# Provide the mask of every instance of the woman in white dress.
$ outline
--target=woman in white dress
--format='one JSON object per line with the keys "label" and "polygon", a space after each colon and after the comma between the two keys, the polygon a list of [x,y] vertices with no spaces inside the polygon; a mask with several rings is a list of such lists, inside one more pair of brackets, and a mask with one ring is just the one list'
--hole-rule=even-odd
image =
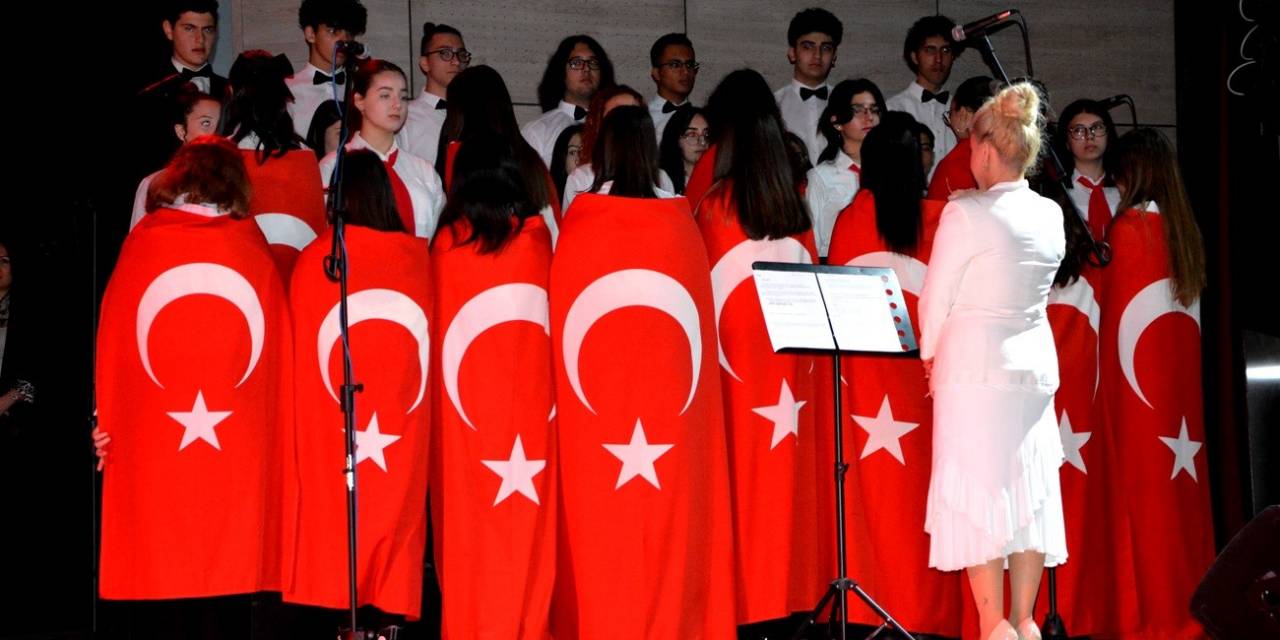
{"label": "woman in white dress", "polygon": [[[1041,146],[1039,98],[1033,86],[1018,83],[1000,92],[980,109],[974,118],[971,166],[980,190],[953,198],[943,212],[919,305],[922,330],[921,351],[934,400],[934,454],[925,528],[931,537],[930,566],[946,571],[966,568],[980,617],[982,638],[1039,640],[1040,634],[1031,616],[1043,567],[1061,564],[1067,556],[1058,474],[1064,456],[1053,409],[1058,367],[1053,337],[1046,317],[1047,297],[1066,249],[1060,207],[1030,190],[1024,175],[1035,163]],[[1003,571],[1010,568],[1011,608],[1007,619],[1003,611]]]}

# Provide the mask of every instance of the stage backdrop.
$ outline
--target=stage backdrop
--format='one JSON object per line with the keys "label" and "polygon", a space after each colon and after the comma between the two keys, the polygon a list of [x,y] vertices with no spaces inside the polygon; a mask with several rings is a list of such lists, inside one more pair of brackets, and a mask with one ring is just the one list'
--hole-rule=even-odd
{"label": "stage backdrop", "polygon": [[[1055,113],[1076,97],[1100,98],[1126,92],[1135,98],[1142,124],[1158,126],[1175,139],[1174,7],[1166,0],[1083,0],[1069,4],[1054,0],[1025,0],[1021,2],[888,0],[821,2],[810,0],[477,0],[473,2],[410,0],[363,0],[369,11],[368,33],[360,39],[373,47],[374,56],[391,60],[411,74],[411,94],[420,93],[424,80],[416,62],[422,22],[444,22],[461,30],[475,63],[491,65],[506,78],[522,123],[537,117],[536,88],[547,59],[563,36],[584,32],[600,40],[616,66],[617,79],[651,97],[648,49],[662,33],[685,31],[693,42],[701,68],[692,101],[700,106],[725,73],[747,65],[761,71],[775,88],[790,80],[791,69],[786,58],[786,27],[793,13],[809,6],[825,6],[843,21],[845,32],[831,81],[868,76],[889,96],[902,90],[913,78],[900,53],[906,30],[917,17],[939,12],[963,24],[1010,7],[1022,11],[1030,25],[1034,66],[1038,77],[1048,85]],[[229,29],[222,29],[237,51],[256,47],[287,54],[297,68],[306,63],[306,46],[297,23],[298,0],[233,0]],[[1010,27],[991,37],[1008,73],[1015,78],[1027,72],[1017,27]],[[989,73],[977,52],[967,52],[958,59],[947,89],[954,89],[963,78]],[[1130,121],[1126,111],[1112,113],[1122,127]]]}

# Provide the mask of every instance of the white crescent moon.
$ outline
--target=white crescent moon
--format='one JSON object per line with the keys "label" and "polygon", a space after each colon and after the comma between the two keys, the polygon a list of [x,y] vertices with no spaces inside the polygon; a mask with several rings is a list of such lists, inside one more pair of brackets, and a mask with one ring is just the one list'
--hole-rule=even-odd
{"label": "white crescent moon", "polygon": [[[418,396],[405,414],[412,412],[421,402],[425,393],[429,360],[429,348],[428,321],[425,313],[417,303],[406,295],[396,290],[374,288],[348,294],[348,326],[352,327],[366,320],[385,320],[397,323],[409,331],[417,342],[420,373]],[[319,369],[324,383],[331,396],[338,401],[330,376],[329,359],[336,341],[340,338],[339,315],[339,305],[335,304],[324,318],[317,333],[317,349]]]}
{"label": "white crescent moon", "polygon": [[558,237],[558,225],[555,219],[554,212],[551,205],[546,205],[539,212],[546,225],[550,235],[552,249],[554,250]]}
{"label": "white crescent moon", "polygon": [[309,225],[297,217],[286,213],[263,213],[255,215],[254,219],[270,245],[281,245],[288,246],[300,251],[318,236]]}
{"label": "white crescent moon", "polygon": [[564,360],[570,383],[580,401],[593,413],[597,413],[585,397],[579,377],[578,362],[583,339],[595,322],[612,311],[631,306],[651,307],[668,314],[680,324],[689,342],[692,374],[690,392],[681,413],[688,409],[695,395],[699,381],[702,347],[699,316],[696,304],[687,290],[681,283],[665,274],[646,269],[628,269],[614,272],[601,277],[586,287],[573,302],[565,318],[562,340]]}
{"label": "white crescent moon", "polygon": [[1177,303],[1171,294],[1171,279],[1165,278],[1151,283],[1138,292],[1126,306],[1120,319],[1117,338],[1120,363],[1124,376],[1138,397],[1149,407],[1154,408],[1144,395],[1136,377],[1134,361],[1137,344],[1146,328],[1159,317],[1168,313],[1182,313],[1192,318],[1199,325],[1199,299],[1188,308]]}
{"label": "white crescent moon", "polygon": [[148,338],[150,329],[156,317],[168,303],[189,295],[206,294],[223,298],[237,307],[246,320],[251,338],[251,354],[246,370],[236,387],[244,383],[256,367],[263,347],[265,328],[264,313],[256,290],[240,273],[224,265],[213,263],[189,263],[169,269],[155,278],[143,293],[138,305],[136,331],[139,352],[145,371],[158,387],[164,388],[154,373],[149,358]]}
{"label": "white crescent moon", "polygon": [[883,267],[887,266],[893,269],[903,289],[918,297],[923,287],[927,266],[918,259],[898,253],[885,251],[878,251],[860,255],[848,261],[845,266]]}
{"label": "white crescent moon", "polygon": [[[1062,305],[1072,307],[1085,316],[1096,337],[1099,331],[1100,321],[1100,307],[1096,299],[1092,285],[1084,277],[1080,277],[1073,283],[1065,288],[1057,287],[1052,287],[1048,299],[1048,305]],[[1095,371],[1095,386],[1093,392],[1096,396],[1100,383],[1100,360],[1097,360]]]}
{"label": "white crescent moon", "polygon": [[[765,261],[809,264],[813,261],[804,246],[797,240],[788,237],[774,240],[744,240],[725,253],[711,270],[711,274],[717,336],[719,336],[720,319],[724,304],[736,288],[743,282],[753,276],[751,264],[757,261]],[[721,367],[735,379],[741,381],[729,362],[717,337],[718,356]]]}
{"label": "white crescent moon", "polygon": [[538,285],[524,283],[512,283],[492,287],[468,300],[457,312],[446,331],[441,345],[442,371],[445,390],[458,414],[469,427],[476,429],[463,408],[458,389],[458,373],[467,350],[474,340],[487,330],[502,323],[518,321],[531,322],[541,327],[549,335],[550,329],[547,291]]}

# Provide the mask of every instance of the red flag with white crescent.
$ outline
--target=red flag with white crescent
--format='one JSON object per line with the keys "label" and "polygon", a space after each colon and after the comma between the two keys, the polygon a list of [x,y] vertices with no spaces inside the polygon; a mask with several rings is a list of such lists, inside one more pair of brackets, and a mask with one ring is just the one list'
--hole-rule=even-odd
{"label": "red flag with white crescent", "polygon": [[703,198],[711,188],[714,182],[714,170],[717,154],[716,145],[709,146],[695,165],[687,179],[684,193],[692,208],[697,208]]}
{"label": "red flag with white crescent", "polygon": [[[345,235],[348,258],[348,320],[354,382],[364,386],[355,401],[357,496],[357,584],[359,604],[415,619],[419,616],[427,529],[426,503],[430,407],[428,388],[431,307],[427,240],[348,224]],[[339,286],[327,278],[322,264],[330,251],[332,231],[326,231],[299,255],[289,293],[296,339],[294,390],[298,424],[292,439],[293,455],[285,460],[299,479],[298,523],[285,548],[293,578],[283,594],[286,601],[335,608],[349,607],[344,423],[340,402],[343,362],[338,319]]]}
{"label": "red flag with white crescent", "polygon": [[[1068,548],[1072,555],[1067,563],[1056,568],[1059,612],[1071,634],[1108,635],[1135,630],[1137,605],[1131,548],[1116,541],[1127,535],[1128,519],[1117,501],[1117,449],[1098,395],[1098,335],[1102,316],[1098,298],[1103,272],[1087,267],[1079,280],[1064,287],[1056,287],[1050,292],[1047,313],[1057,347],[1060,384],[1054,400],[1065,457],[1061,472],[1061,488]],[[1043,614],[1048,608],[1047,573],[1040,591],[1037,611]]]}
{"label": "red flag with white crescent", "polygon": [[[844,440],[845,459],[850,465],[847,483],[849,571],[909,630],[946,636],[959,636],[961,574],[928,568],[929,537],[923,528],[932,460],[932,404],[920,360],[914,356],[861,354],[842,356]],[[908,314],[919,331],[917,305],[944,202],[922,199],[920,242],[910,254],[892,252],[877,229],[875,195],[863,189],[838,217],[833,232],[828,262],[834,265],[893,267],[902,288]],[[866,607],[851,606],[850,619],[863,624],[879,624],[882,620]]]}
{"label": "red flag with white crescent", "polygon": [[1135,566],[1140,630],[1124,637],[1163,638],[1203,637],[1204,631],[1191,615],[1188,603],[1196,586],[1215,557],[1206,459],[1200,347],[1199,300],[1186,308],[1173,297],[1163,222],[1157,211],[1128,210],[1117,217],[1108,231],[1115,258],[1102,274],[1100,335],[1101,387],[1109,435],[1113,436],[1117,462],[1114,484],[1125,489],[1112,495],[1130,516],[1131,538],[1115,541],[1131,547]]}
{"label": "red flag with white crescent", "polygon": [[286,386],[291,373],[291,343],[284,289],[262,236],[252,221],[161,208],[147,215],[127,238],[103,300],[97,347],[96,393],[99,423],[113,438],[103,477],[100,594],[107,599],[156,599],[200,597],[280,589],[281,583],[280,539],[282,522],[291,521],[291,509],[284,501],[282,432],[293,424]]}
{"label": "red flag with white crescent", "polygon": [[249,211],[265,236],[282,275],[287,285],[295,261],[299,253],[326,228],[324,193],[319,167],[314,153],[306,148],[287,152],[284,156],[271,158],[260,164],[256,152],[249,150],[242,150],[252,189]]}
{"label": "red flag with white crescent", "polygon": [[812,607],[824,590],[828,571],[815,551],[820,533],[812,525],[818,513],[814,397],[814,356],[773,353],[755,287],[742,285],[752,281],[752,263],[759,261],[813,264],[816,253],[811,231],[780,239],[749,240],[727,196],[733,187],[727,182],[713,188],[702,201],[695,216],[710,258],[713,300],[718,337],[718,366],[723,392],[732,489],[738,622],[743,624],[785,617],[795,608]]}
{"label": "red flag with white crescent", "polygon": [[550,301],[556,382],[562,525],[553,622],[556,638],[731,638],[735,636],[733,554],[727,460],[710,269],[700,236],[685,199],[643,199],[583,193],[575,201],[575,215],[566,218],[552,266]]}
{"label": "red flag with white crescent", "polygon": [[[522,229],[497,253],[479,254],[477,243],[463,244],[471,230],[464,220],[440,230],[433,243],[431,271],[435,296],[433,373],[433,437],[431,495],[436,564],[443,599],[442,636],[451,640],[488,638],[549,639],[550,605],[555,576],[556,500],[552,371],[548,293],[552,240],[541,216],[525,218]],[[502,606],[493,606],[496,588],[502,593]]]}

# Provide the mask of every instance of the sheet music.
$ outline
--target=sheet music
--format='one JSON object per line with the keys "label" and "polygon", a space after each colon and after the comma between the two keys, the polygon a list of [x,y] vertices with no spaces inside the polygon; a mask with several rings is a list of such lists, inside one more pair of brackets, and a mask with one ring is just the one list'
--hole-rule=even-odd
{"label": "sheet music", "polygon": [[818,282],[811,271],[795,271],[754,270],[754,280],[774,352],[787,348],[822,349],[834,349],[835,345]]}
{"label": "sheet music", "polygon": [[901,352],[901,342],[892,314],[888,313],[888,297],[885,292],[887,286],[878,275],[857,275],[826,273],[818,272],[817,278],[826,302],[826,309],[835,338],[841,350],[891,352]]}

